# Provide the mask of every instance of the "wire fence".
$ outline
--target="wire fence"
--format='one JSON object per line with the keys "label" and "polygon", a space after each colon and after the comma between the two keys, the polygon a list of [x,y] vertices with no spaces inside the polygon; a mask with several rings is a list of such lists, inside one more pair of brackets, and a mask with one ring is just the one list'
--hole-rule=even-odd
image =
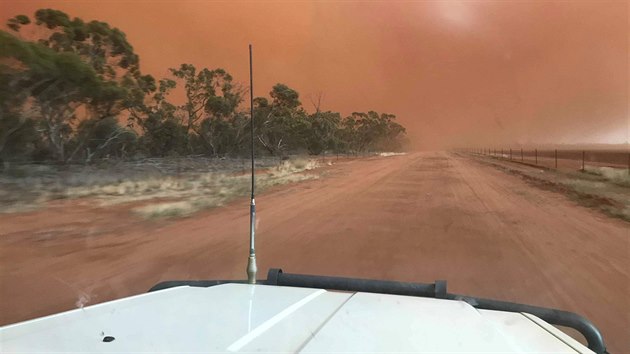
{"label": "wire fence", "polygon": [[559,149],[552,150],[548,149],[498,148],[472,148],[468,149],[461,149],[458,151],[479,155],[519,162],[532,165],[558,169],[584,170],[588,167],[609,167],[621,169],[627,169],[630,175],[630,152],[622,150],[579,150],[573,149],[569,150]]}

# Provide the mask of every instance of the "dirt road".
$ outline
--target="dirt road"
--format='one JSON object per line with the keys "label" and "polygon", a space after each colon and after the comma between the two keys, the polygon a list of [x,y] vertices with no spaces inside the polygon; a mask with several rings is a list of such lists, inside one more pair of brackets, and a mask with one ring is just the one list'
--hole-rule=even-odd
{"label": "dirt road", "polygon": [[[323,178],[273,190],[258,197],[258,250],[260,278],[264,278],[267,267],[281,267],[287,272],[338,275],[428,282],[438,279],[447,279],[452,292],[560,308],[584,314],[602,329],[611,353],[630,352],[630,233],[628,224],[579,206],[559,194],[533,188],[518,178],[465,158],[443,153],[421,153],[404,156],[350,161],[329,167]],[[193,218],[174,221],[149,222],[134,218],[125,208],[103,209],[87,201],[66,201],[53,205],[45,211],[0,216],[0,323],[5,324],[72,308],[81,303],[91,304],[142,292],[163,279],[244,278],[247,251],[248,200],[242,199],[222,208],[202,213]]]}

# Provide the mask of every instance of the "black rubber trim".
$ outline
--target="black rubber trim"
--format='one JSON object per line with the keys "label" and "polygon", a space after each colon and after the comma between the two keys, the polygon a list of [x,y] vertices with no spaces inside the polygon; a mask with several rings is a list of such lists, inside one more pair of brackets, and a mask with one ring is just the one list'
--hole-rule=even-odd
{"label": "black rubber trim", "polygon": [[438,297],[438,293],[446,294],[446,282],[441,281],[439,291],[436,287],[436,284],[426,284],[390,281],[338,277],[307,275],[283,273],[281,269],[269,269],[268,276],[267,285],[289,286],[296,287],[314,288],[345,291],[394,294],[411,296],[428,297]]}

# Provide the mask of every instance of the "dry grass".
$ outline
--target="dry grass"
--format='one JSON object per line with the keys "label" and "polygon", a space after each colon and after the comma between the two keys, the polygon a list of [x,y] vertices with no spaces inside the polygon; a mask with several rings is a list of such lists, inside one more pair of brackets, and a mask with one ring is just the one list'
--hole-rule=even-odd
{"label": "dry grass", "polygon": [[[210,177],[212,183],[194,187],[190,190],[178,191],[169,197],[182,199],[181,200],[151,204],[136,208],[133,211],[146,218],[182,217],[189,216],[201,210],[220,206],[231,200],[240,196],[246,196],[249,191],[251,181],[249,175],[237,176],[219,175]],[[303,172],[314,169],[318,166],[313,160],[286,161],[264,173],[259,175],[256,180],[258,190],[262,191],[269,187],[317,178],[317,175]]]}
{"label": "dry grass", "polygon": [[615,168],[609,167],[605,167],[585,166],[585,172],[601,177],[607,181],[626,187],[630,187],[630,172],[626,169]]}
{"label": "dry grass", "polygon": [[505,161],[497,161],[493,159],[477,158],[478,161],[489,164],[511,174],[518,175],[532,185],[564,194],[581,205],[598,210],[610,216],[616,217],[630,222],[630,178],[626,169],[618,169],[607,167],[598,167],[586,166],[585,172],[556,170],[536,167]]}
{"label": "dry grass", "polygon": [[[0,181],[0,211],[6,213],[32,210],[52,199],[69,199],[91,197],[104,206],[133,202],[156,200],[163,201],[144,205],[133,210],[146,218],[187,216],[203,209],[219,206],[238,196],[246,196],[250,185],[249,175],[245,169],[249,166],[240,160],[227,161],[216,159],[214,161],[205,159],[202,164],[196,160],[192,163],[154,160],[151,164],[140,165],[106,166],[102,168],[86,167],[67,171],[59,171],[47,166],[28,166],[15,176],[1,176]],[[265,170],[257,174],[257,186],[262,189],[276,185],[316,178],[314,173],[305,173],[318,167],[316,161],[304,158],[294,158],[284,161],[272,159],[257,161],[257,169]]]}
{"label": "dry grass", "polygon": [[605,182],[576,179],[567,179],[562,181],[562,183],[573,188],[574,189],[581,192],[589,192],[606,189],[607,185]]}
{"label": "dry grass", "polygon": [[397,156],[406,155],[406,153],[402,152],[382,152],[378,154],[378,156],[385,157]]}

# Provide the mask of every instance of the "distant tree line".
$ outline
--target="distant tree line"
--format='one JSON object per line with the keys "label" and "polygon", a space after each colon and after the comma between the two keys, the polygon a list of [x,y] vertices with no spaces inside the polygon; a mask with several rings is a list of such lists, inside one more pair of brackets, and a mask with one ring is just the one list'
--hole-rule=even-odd
{"label": "distant tree line", "polygon": [[[104,22],[73,19],[63,12],[51,9],[39,9],[32,19],[22,14],[8,20],[7,25],[12,32],[0,31],[0,160],[5,161],[23,161],[90,162],[97,158],[147,156],[159,157],[184,155],[235,156],[248,152],[250,133],[248,105],[241,106],[248,90],[235,83],[231,75],[223,69],[200,69],[188,63],[169,70],[171,77],[158,80],[140,72],[139,58],[123,32]],[[396,122],[394,115],[374,112],[355,113],[343,118],[339,113],[320,110],[320,100],[314,103],[315,112],[310,114],[303,107],[297,91],[283,84],[275,84],[268,97],[257,97],[254,101],[255,140],[259,151],[276,156],[297,152],[306,152],[311,154],[401,150],[404,146],[405,128]],[[169,94],[178,86],[183,87],[185,98],[183,105],[169,102]],[[27,39],[24,28],[32,28]]]}

